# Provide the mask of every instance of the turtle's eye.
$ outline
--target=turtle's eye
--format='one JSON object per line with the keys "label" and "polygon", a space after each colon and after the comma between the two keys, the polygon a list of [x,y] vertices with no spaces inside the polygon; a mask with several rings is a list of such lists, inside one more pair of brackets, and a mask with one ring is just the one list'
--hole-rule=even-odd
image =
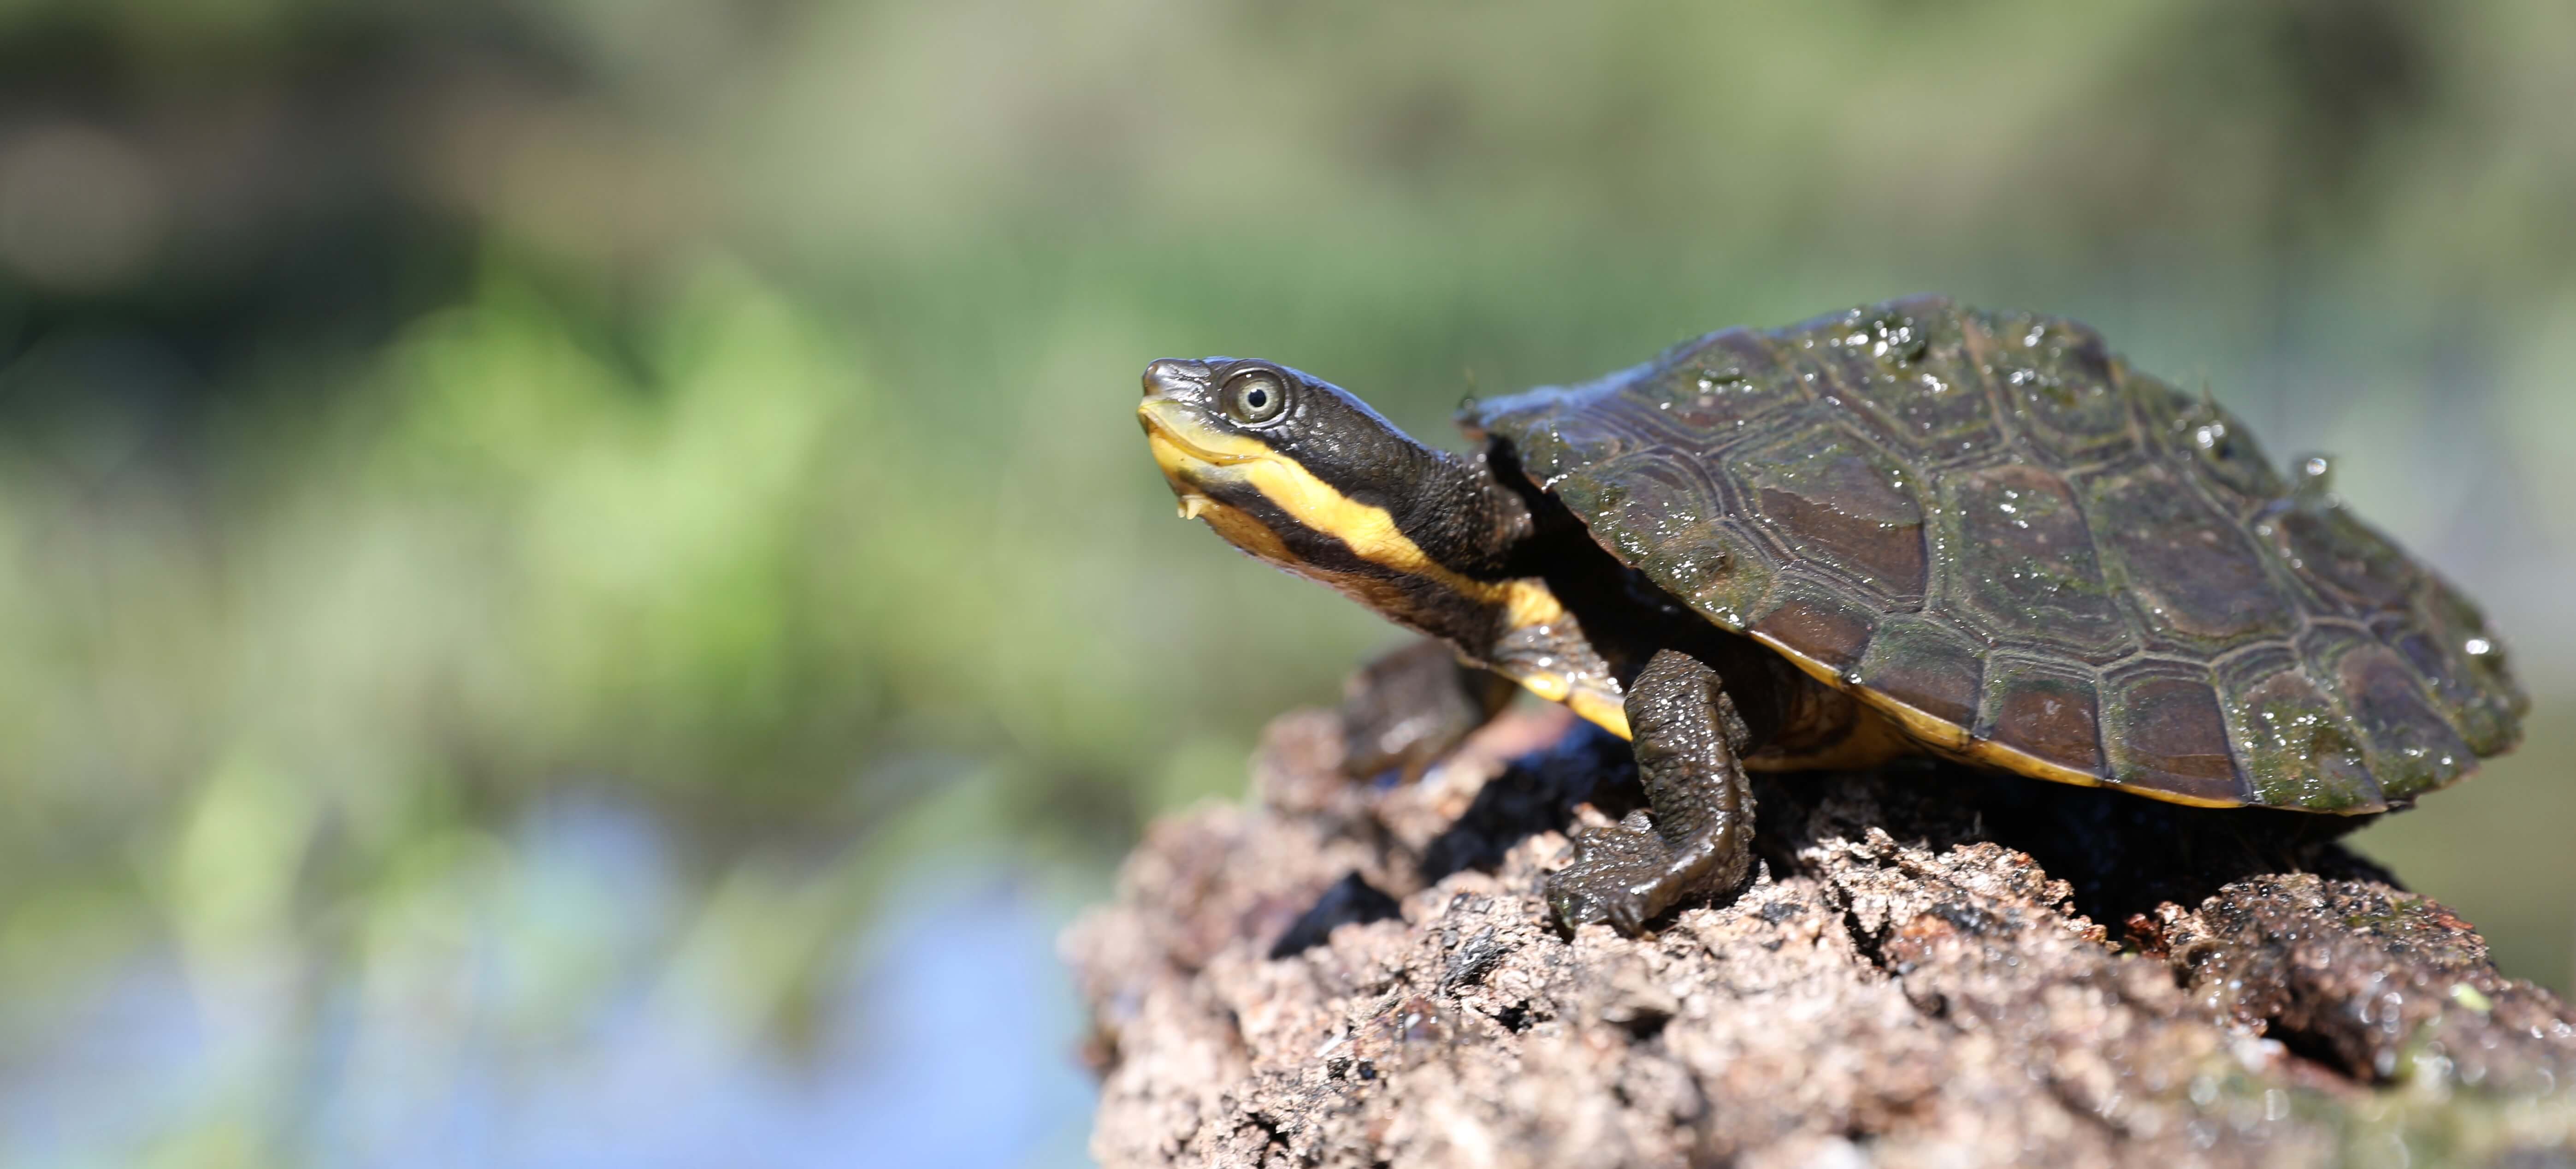
{"label": "turtle's eye", "polygon": [[1272,370],[1254,368],[1237,373],[1226,381],[1223,392],[1223,405],[1226,412],[1234,421],[1248,425],[1257,425],[1276,419],[1286,407],[1287,388],[1280,376]]}

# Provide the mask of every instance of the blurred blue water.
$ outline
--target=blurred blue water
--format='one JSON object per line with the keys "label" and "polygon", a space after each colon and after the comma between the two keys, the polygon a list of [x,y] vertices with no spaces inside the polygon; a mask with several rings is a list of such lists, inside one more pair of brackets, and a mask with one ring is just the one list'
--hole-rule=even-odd
{"label": "blurred blue water", "polygon": [[[60,1012],[48,1038],[0,1067],[0,1159],[11,1165],[122,1164],[173,1151],[182,1164],[229,1160],[224,1151],[263,1150],[286,1162],[354,1166],[1013,1166],[1081,1164],[1094,1090],[1074,1060],[1080,1014],[1052,944],[1064,912],[1045,903],[1036,880],[1001,863],[925,867],[898,880],[889,910],[829,954],[818,1022],[793,1051],[744,1028],[716,995],[673,990],[671,954],[689,898],[652,823],[612,804],[585,803],[533,815],[514,840],[513,878],[481,904],[452,1002],[389,1016],[351,963],[324,973],[319,991],[292,1002],[291,983],[208,982],[170,948],[140,958]],[[511,1020],[530,973],[529,916],[549,940],[611,958],[617,971],[572,1011],[578,1023],[532,1037]],[[289,1131],[256,1129],[281,1116]]]}

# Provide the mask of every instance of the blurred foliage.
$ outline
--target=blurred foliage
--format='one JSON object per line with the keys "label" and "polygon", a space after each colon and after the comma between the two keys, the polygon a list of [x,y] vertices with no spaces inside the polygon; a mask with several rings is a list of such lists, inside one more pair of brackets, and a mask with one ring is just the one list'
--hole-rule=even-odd
{"label": "blurred foliage", "polygon": [[[2567,985],[2576,957],[2567,712],[2576,695],[2570,370],[2576,363],[2576,10],[2546,0],[2480,4],[1842,0],[1795,6],[738,0],[0,0],[0,642],[0,888],[0,1050],[54,1051],[67,1004],[151,954],[174,960],[214,1054],[133,1139],[192,1164],[364,1150],[387,1105],[298,1092],[324,1051],[432,1093],[456,1034],[492,1040],[498,1067],[540,1066],[637,978],[791,1046],[831,1009],[831,967],[926,857],[1030,873],[1051,898],[1082,896],[1155,808],[1240,787],[1240,760],[1271,713],[1330,697],[1340,671],[1394,634],[1330,594],[1257,569],[1170,513],[1127,415],[1137,369],[1159,354],[1264,353],[1335,377],[1434,439],[1458,396],[1596,374],[1699,331],[1932,288],[2089,319],[2149,368],[2211,385],[2282,454],[2332,448],[2355,503],[2490,604],[2540,702],[2531,749],[2361,839],[2490,930],[2508,971]],[[667,878],[556,858],[563,808],[640,808],[672,854]]]}

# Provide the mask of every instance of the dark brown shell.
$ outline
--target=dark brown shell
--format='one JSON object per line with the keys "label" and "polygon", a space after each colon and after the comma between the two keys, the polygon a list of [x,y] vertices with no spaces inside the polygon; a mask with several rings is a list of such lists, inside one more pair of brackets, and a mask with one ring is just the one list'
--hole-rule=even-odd
{"label": "dark brown shell", "polygon": [[2044,778],[2113,785],[2171,801],[2354,813],[2378,810],[2452,781],[2517,741],[2526,704],[2478,610],[2433,573],[2339,506],[2318,476],[2289,483],[2268,464],[2242,424],[2212,403],[2128,368],[2089,327],[2059,318],[1975,310],[1929,296],[1851,310],[1775,331],[1730,330],[1701,338],[1590,385],[1545,389],[1469,407],[1466,424],[1512,447],[1524,471],[1563,500],[1609,550],[1722,626],[1752,635],[1892,715],[1915,737],[1944,752]]}

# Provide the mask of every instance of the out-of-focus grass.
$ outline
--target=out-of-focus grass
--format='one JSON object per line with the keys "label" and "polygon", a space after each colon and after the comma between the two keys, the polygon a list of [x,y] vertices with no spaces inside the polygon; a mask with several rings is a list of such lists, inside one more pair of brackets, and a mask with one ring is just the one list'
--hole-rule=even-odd
{"label": "out-of-focus grass", "polygon": [[[2086,318],[2146,367],[2210,390],[2253,421],[2274,457],[2327,448],[2353,504],[2487,602],[2540,701],[2525,751],[2359,840],[2488,928],[2507,971],[2566,985],[2576,964],[2568,736],[2576,522],[2566,510],[2576,292],[2569,12],[2540,0],[2444,13],[2383,4],[1604,6],[1009,4],[480,3],[360,8],[37,1],[0,10],[0,538],[0,1034],[0,1050],[48,1061],[137,1002],[188,1006],[114,1066],[185,1069],[151,1091],[0,1060],[10,1090],[133,1104],[84,1156],[256,1162],[363,1154],[461,1082],[598,1073],[627,1027],[823,1051],[853,943],[918,872],[1010,871],[1051,908],[1094,892],[1149,811],[1236,790],[1257,728],[1396,635],[1338,597],[1255,566],[1172,513],[1129,415],[1137,371],[1153,356],[1259,352],[1341,381],[1437,442],[1458,397],[1598,374],[1694,333],[1927,289]],[[7,1150],[55,1148],[0,1123]]]}

